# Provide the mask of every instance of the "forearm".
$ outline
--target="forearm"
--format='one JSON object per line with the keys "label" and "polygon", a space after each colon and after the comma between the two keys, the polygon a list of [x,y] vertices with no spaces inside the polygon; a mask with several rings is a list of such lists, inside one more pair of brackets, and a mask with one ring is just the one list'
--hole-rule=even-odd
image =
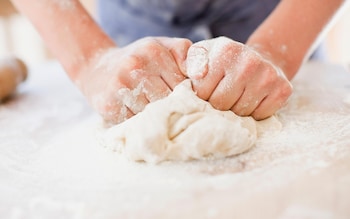
{"label": "forearm", "polygon": [[87,65],[90,59],[96,55],[101,50],[115,46],[113,42],[100,28],[82,6],[78,0],[68,0],[64,1],[60,0],[12,0],[20,12],[24,14],[32,22],[51,51],[60,62],[66,70],[71,79],[75,80],[81,70],[81,68]]}
{"label": "forearm", "polygon": [[247,44],[253,47],[257,50],[261,52],[269,58],[284,71],[288,79],[293,78],[300,66],[307,57],[320,36],[343,3],[346,1],[342,0],[326,0],[322,1],[318,0],[282,0],[274,11],[251,36],[248,40]]}

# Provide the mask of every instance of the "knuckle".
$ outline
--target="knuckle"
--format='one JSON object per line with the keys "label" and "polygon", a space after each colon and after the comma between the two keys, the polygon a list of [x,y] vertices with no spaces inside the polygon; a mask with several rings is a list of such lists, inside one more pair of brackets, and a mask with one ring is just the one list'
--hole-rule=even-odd
{"label": "knuckle", "polygon": [[256,120],[258,121],[263,120],[273,115],[269,113],[262,113],[258,111],[254,111],[256,112],[253,112],[251,116]]}
{"label": "knuckle", "polygon": [[268,75],[270,76],[265,77],[263,81],[262,82],[262,87],[266,88],[270,88],[273,87],[276,82],[276,78],[272,75]]}
{"label": "knuckle", "polygon": [[250,71],[246,69],[241,69],[243,70],[237,71],[235,73],[236,77],[236,81],[240,83],[248,81],[251,77],[251,71]]}
{"label": "knuckle", "polygon": [[[275,86],[278,82],[278,76],[274,70],[272,68],[268,67],[264,67],[265,70],[261,73],[263,74],[262,78],[260,82],[260,87],[265,88],[270,88]],[[262,65],[264,65],[263,63]]]}
{"label": "knuckle", "polygon": [[293,90],[292,85],[288,82],[284,83],[280,88],[280,96],[285,97],[283,98],[287,98],[292,94]]}
{"label": "knuckle", "polygon": [[293,91],[293,90],[292,86],[288,85],[290,86],[285,86],[287,87],[283,89],[283,94],[289,97],[292,93]]}
{"label": "knuckle", "polygon": [[254,77],[256,80],[260,80],[258,84],[262,84],[266,83],[262,80],[261,79],[261,75],[265,73],[259,71],[261,64],[260,60],[255,58],[247,58],[247,59],[240,63],[241,66],[235,68],[236,73],[237,72],[241,72],[238,75],[238,79],[241,80],[254,80]]}
{"label": "knuckle", "polygon": [[131,71],[135,69],[141,69],[143,65],[144,67],[145,62],[144,58],[142,56],[134,54],[131,55],[125,58],[120,62],[125,63],[124,65],[127,69]]}
{"label": "knuckle", "polygon": [[179,38],[179,42],[182,46],[187,48],[191,46],[192,45],[192,41],[191,41],[188,39],[183,38]]}
{"label": "knuckle", "polygon": [[155,40],[151,40],[147,42],[144,46],[144,50],[149,53],[153,54],[155,53],[159,53],[160,48],[160,44],[156,41]]}
{"label": "knuckle", "polygon": [[238,42],[231,40],[229,41],[225,41],[224,43],[220,43],[221,47],[220,48],[221,52],[225,54],[225,56],[227,56],[236,60],[237,59],[242,56],[245,58],[245,50],[244,45]]}
{"label": "knuckle", "polygon": [[137,44],[137,46],[134,46],[133,54],[139,54],[145,56],[160,54],[159,53],[161,46],[161,45],[157,40],[157,39],[150,37],[145,37],[147,38],[142,38]]}
{"label": "knuckle", "polygon": [[235,42],[229,38],[224,36],[220,36],[220,37],[215,38],[208,41],[212,41],[214,44],[215,45],[220,48],[221,47],[231,46],[229,45],[233,42]]}
{"label": "knuckle", "polygon": [[231,41],[228,37],[222,36],[220,36],[215,39],[219,40],[226,41]]}
{"label": "knuckle", "polygon": [[231,112],[232,111],[236,114],[240,116],[247,116],[247,113],[245,109],[246,109],[246,106],[240,103],[236,104],[231,108]]}
{"label": "knuckle", "polygon": [[225,108],[225,103],[222,98],[210,98],[209,101],[210,103],[215,109],[220,110],[229,110],[229,107],[226,106]]}
{"label": "knuckle", "polygon": [[190,40],[182,38],[176,38],[176,40],[172,42],[172,43],[168,49],[172,52],[178,55],[183,56],[184,56],[189,52],[192,45],[192,42]]}

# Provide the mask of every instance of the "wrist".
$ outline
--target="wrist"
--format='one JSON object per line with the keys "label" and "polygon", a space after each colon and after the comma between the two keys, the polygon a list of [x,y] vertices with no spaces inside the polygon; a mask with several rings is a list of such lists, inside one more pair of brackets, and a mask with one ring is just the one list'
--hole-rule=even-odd
{"label": "wrist", "polygon": [[289,52],[288,51],[288,45],[284,44],[279,44],[271,45],[271,43],[267,44],[251,40],[248,40],[247,45],[249,47],[260,54],[264,59],[268,61],[277,68],[281,70],[287,78],[289,80],[290,80],[294,77],[301,65],[304,59],[304,57],[299,54],[293,54]]}
{"label": "wrist", "polygon": [[[96,60],[103,55],[107,51],[112,48],[116,48],[116,44],[106,36],[102,38],[96,39],[94,45],[88,46],[84,46],[77,48],[77,51],[73,54],[69,55],[69,60],[64,60],[60,59],[60,61],[63,65],[67,73],[71,80],[75,83],[88,72],[90,68],[93,68],[97,61]],[[82,44],[85,45],[89,43],[87,42]],[[91,39],[88,40],[91,41]]]}

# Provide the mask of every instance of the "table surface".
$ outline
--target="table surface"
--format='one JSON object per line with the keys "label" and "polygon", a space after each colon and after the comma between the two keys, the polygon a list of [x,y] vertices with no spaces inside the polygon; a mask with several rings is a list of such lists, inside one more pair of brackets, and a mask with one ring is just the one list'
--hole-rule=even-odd
{"label": "table surface", "polygon": [[30,70],[29,78],[13,99],[0,105],[0,218],[7,218],[161,218],[338,218],[350,218],[350,74],[340,66],[321,63],[306,63],[293,81],[294,93],[287,106],[278,112],[277,116],[283,126],[280,132],[260,137],[255,147],[243,154],[225,159],[182,162],[164,162],[158,165],[153,165],[128,161],[120,154],[115,153],[103,147],[101,141],[103,130],[99,116],[90,109],[83,97],[68,79],[57,63],[49,63]]}

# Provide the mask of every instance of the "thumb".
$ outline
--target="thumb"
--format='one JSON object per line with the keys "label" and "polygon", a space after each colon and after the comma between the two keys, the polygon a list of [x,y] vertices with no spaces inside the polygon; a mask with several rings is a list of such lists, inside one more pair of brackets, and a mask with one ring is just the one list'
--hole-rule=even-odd
{"label": "thumb", "polygon": [[169,50],[178,66],[181,72],[185,75],[186,75],[186,61],[188,50],[192,44],[193,43],[189,40],[184,38],[177,38],[161,37],[157,37],[158,42],[164,46]]}
{"label": "thumb", "polygon": [[187,76],[191,79],[197,80],[202,79],[208,74],[209,69],[208,65],[209,61],[209,53],[211,49],[212,45],[212,41],[211,40],[207,40],[205,41],[201,41],[194,44],[189,48],[187,56],[186,66],[186,70]]}

